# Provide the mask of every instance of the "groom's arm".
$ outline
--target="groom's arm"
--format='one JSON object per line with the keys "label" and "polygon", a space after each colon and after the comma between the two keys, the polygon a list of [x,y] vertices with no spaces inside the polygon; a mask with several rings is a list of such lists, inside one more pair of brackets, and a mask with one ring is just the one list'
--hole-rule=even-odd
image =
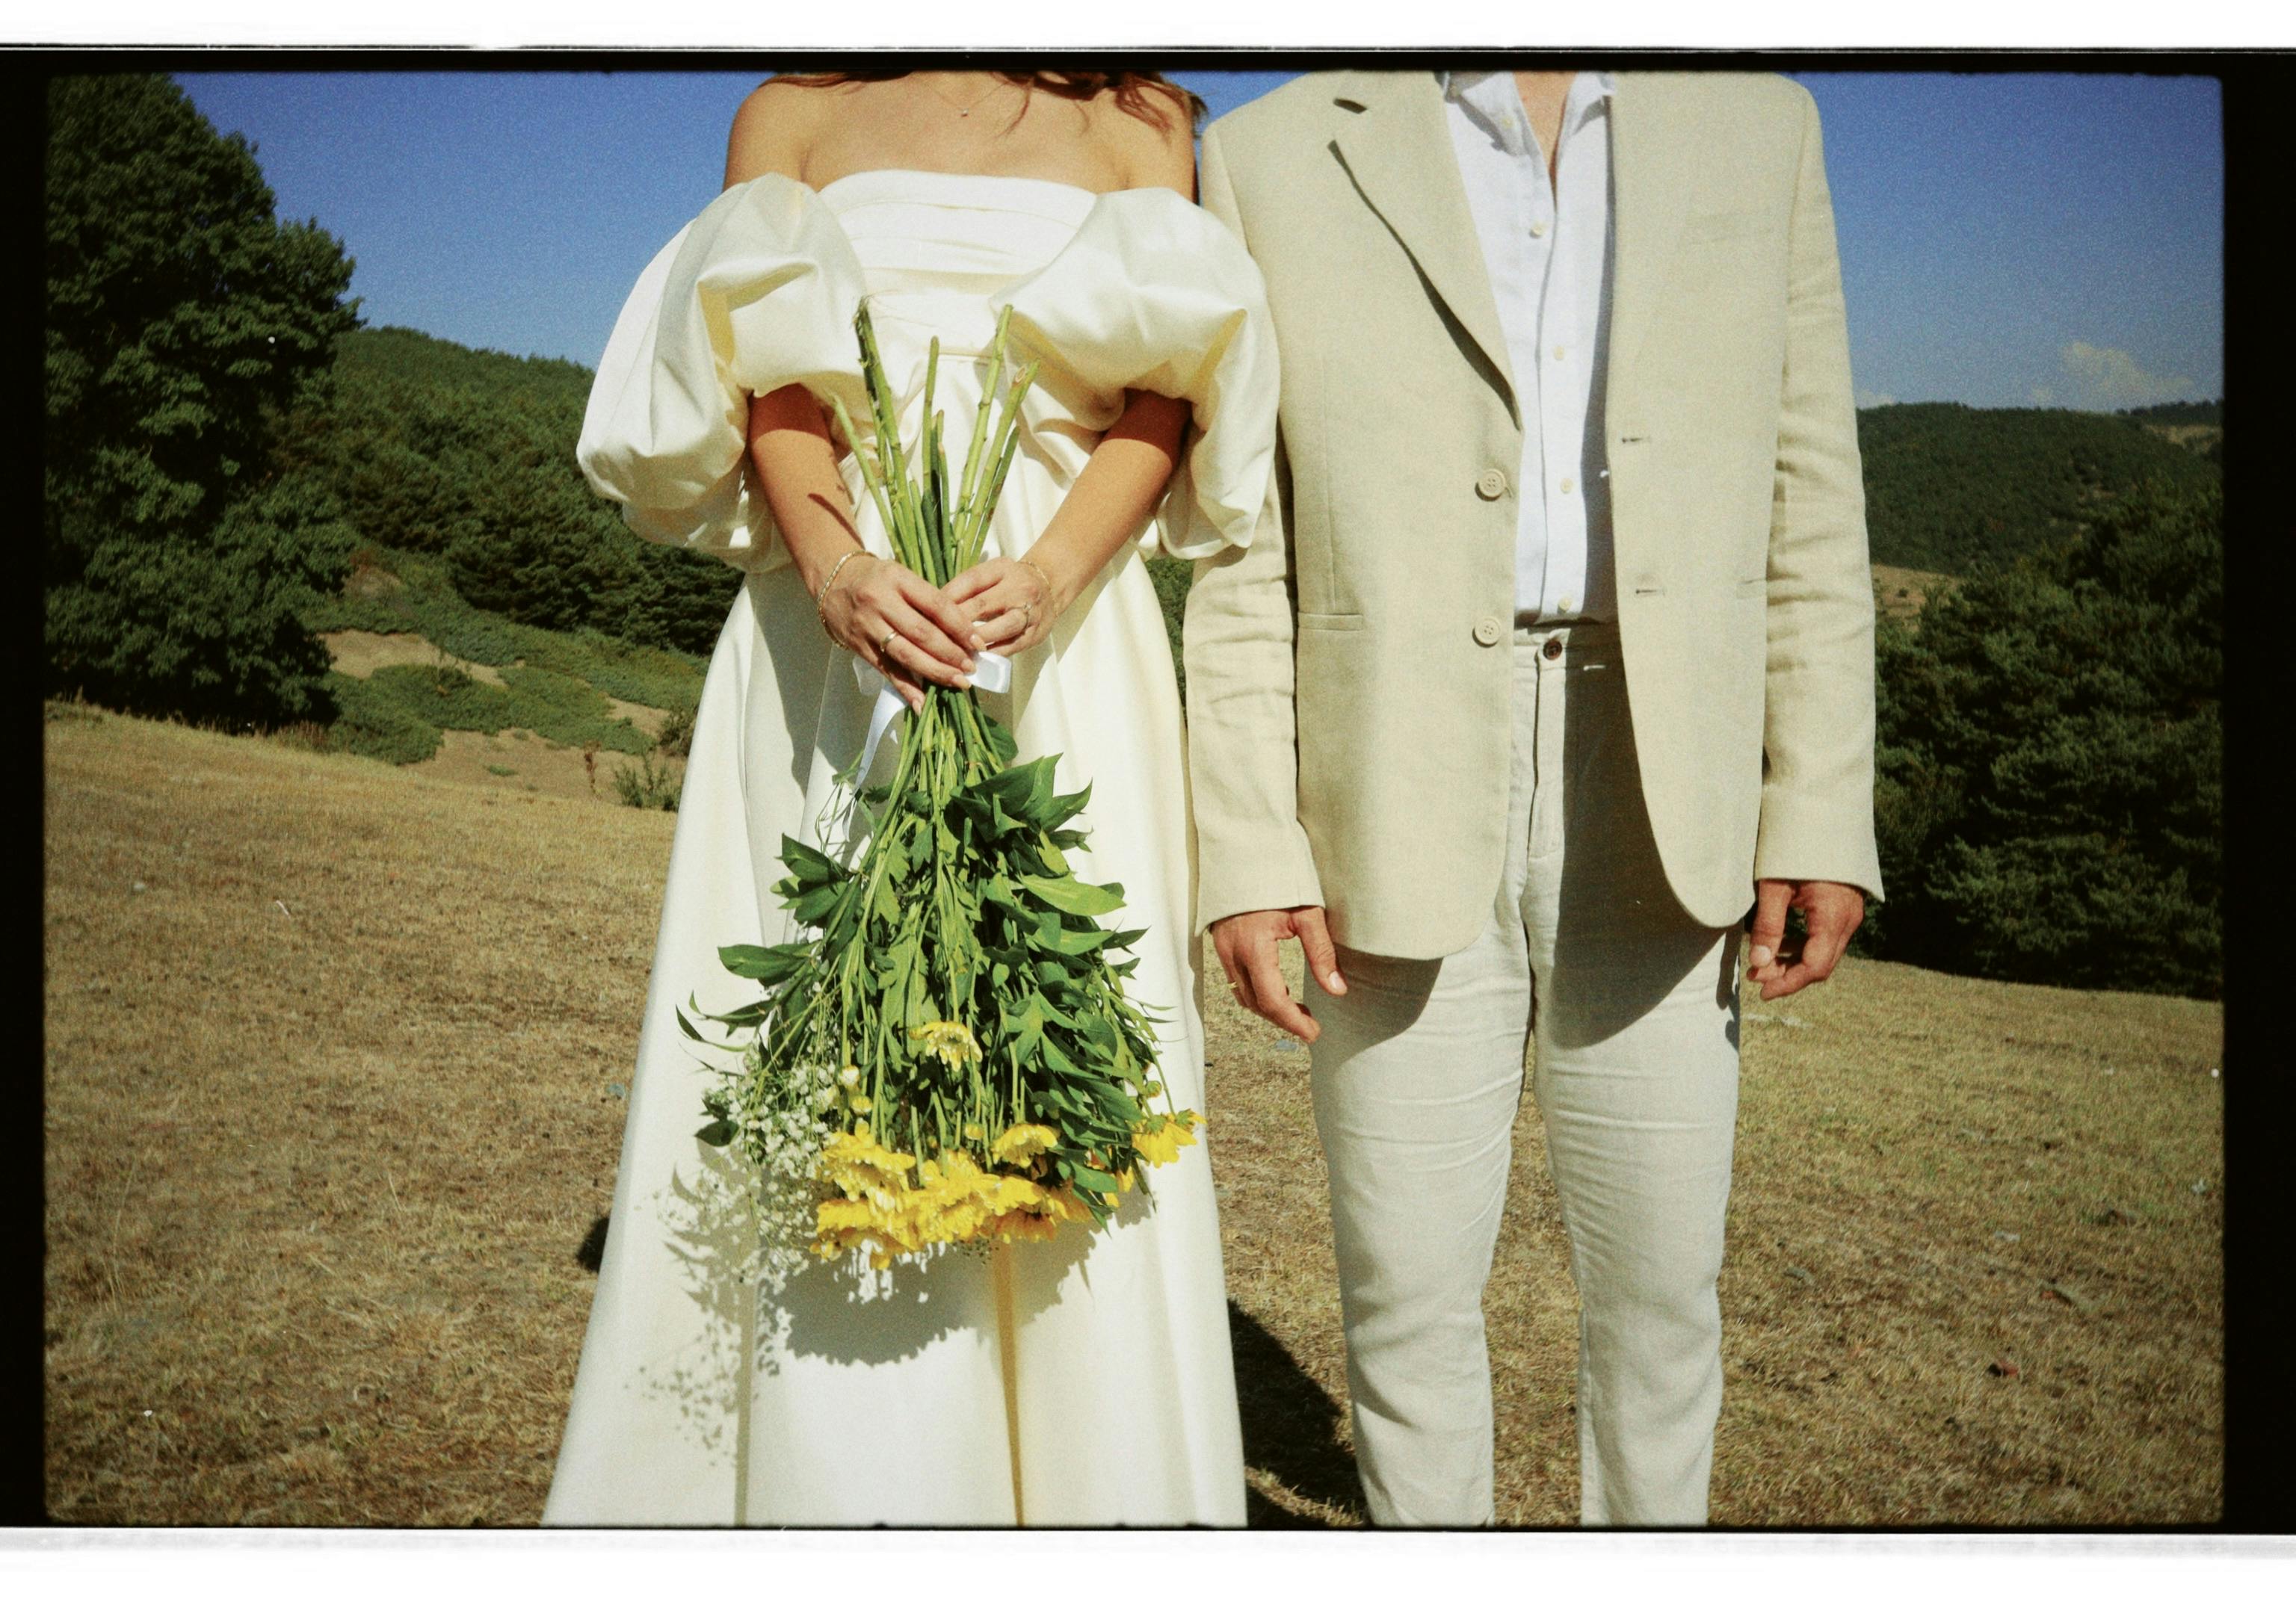
{"label": "groom's arm", "polygon": [[[1277,464],[1250,545],[1198,561],[1186,603],[1182,648],[1186,668],[1189,765],[1198,864],[1196,930],[1224,922],[1214,936],[1232,987],[1250,1008],[1297,1031],[1314,1028],[1292,1003],[1275,968],[1274,943],[1283,936],[1301,936],[1320,977],[1331,960],[1320,909],[1323,898],[1310,846],[1297,815],[1297,749],[1292,612],[1290,596],[1284,458],[1279,444]],[[1249,238],[1214,127],[1204,135],[1200,178],[1203,205],[1249,246]]]}
{"label": "groom's arm", "polygon": [[[1816,102],[1796,86],[1802,119],[1801,145],[1789,244],[1787,330],[1767,569],[1765,775],[1755,866],[1758,891],[1755,960],[1749,974],[1770,998],[1827,976],[1862,915],[1862,896],[1882,897],[1873,814],[1874,721],[1874,610],[1863,485],[1836,239]],[[1779,948],[1788,899],[1805,909],[1810,934],[1801,949]]]}

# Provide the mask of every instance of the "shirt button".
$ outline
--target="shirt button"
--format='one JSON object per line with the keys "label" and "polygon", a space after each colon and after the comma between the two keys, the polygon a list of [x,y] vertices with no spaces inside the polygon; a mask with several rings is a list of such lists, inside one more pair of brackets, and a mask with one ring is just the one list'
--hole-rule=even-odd
{"label": "shirt button", "polygon": [[1549,226],[1543,220],[1532,222],[1529,231],[1533,237],[1544,237]]}
{"label": "shirt button", "polygon": [[1483,471],[1475,481],[1476,492],[1486,500],[1496,500],[1506,491],[1507,480],[1505,472],[1493,466]]}
{"label": "shirt button", "polygon": [[1567,615],[1575,612],[1578,603],[1574,597],[1564,597],[1559,601],[1557,609],[1559,613]]}
{"label": "shirt button", "polygon": [[1574,490],[1575,485],[1575,480],[1567,477],[1562,480],[1560,486],[1561,492],[1566,495],[1571,494]]}
{"label": "shirt button", "polygon": [[1485,618],[1477,622],[1473,629],[1473,636],[1478,644],[1487,647],[1494,645],[1498,642],[1502,632],[1501,625],[1496,619]]}
{"label": "shirt button", "polygon": [[1545,659],[1551,660],[1558,659],[1563,652],[1563,643],[1560,637],[1550,636],[1543,645],[1541,652]]}
{"label": "shirt button", "polygon": [[1554,348],[1552,353],[1554,359],[1562,361],[1566,357],[1566,347],[1558,344]]}

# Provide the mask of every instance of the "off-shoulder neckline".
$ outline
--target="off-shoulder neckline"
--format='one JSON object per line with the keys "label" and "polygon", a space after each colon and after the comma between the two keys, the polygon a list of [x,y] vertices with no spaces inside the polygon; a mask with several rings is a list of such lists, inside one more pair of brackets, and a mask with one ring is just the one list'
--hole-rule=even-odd
{"label": "off-shoulder neckline", "polygon": [[[1017,174],[982,174],[908,168],[882,168],[865,169],[847,174],[813,189],[813,193],[823,197],[841,185],[866,179],[920,177],[979,182],[1013,183],[1059,189],[1083,195],[1095,201],[1111,194],[1134,192],[1129,190],[1099,191],[1062,181]],[[1177,198],[1185,199],[1175,191],[1167,190]]]}

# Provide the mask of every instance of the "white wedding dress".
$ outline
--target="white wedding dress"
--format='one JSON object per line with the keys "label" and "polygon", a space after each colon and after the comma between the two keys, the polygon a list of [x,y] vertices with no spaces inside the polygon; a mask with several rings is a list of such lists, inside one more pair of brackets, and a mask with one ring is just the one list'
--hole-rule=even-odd
{"label": "white wedding dress", "polygon": [[[747,397],[800,381],[867,424],[851,315],[865,293],[908,440],[919,438],[927,340],[941,340],[936,403],[959,471],[998,308],[1013,306],[1013,364],[1043,363],[987,550],[1024,555],[1133,388],[1186,398],[1193,407],[1186,458],[1156,514],[1015,668],[1010,693],[983,696],[1029,758],[1056,752],[1062,791],[1092,784],[1078,875],[1123,885],[1122,923],[1146,927],[1129,991],[1161,1013],[1162,1068],[1177,1106],[1203,1107],[1191,833],[1179,701],[1146,552],[1196,557],[1250,538],[1273,468],[1275,348],[1256,268],[1218,223],[1168,189],[1094,193],[1046,180],[888,169],[811,189],[775,176],[724,193],[653,259],[621,313],[596,379],[578,452],[584,470],[642,536],[716,554],[747,572],[707,673],[684,789],[605,1249],[545,1524],[1242,1525],[1245,1489],[1209,1149],[1218,1128],[1125,1201],[1110,1229],[1014,1245],[1009,1300],[983,1260],[957,1253],[871,1275],[860,1292],[817,1266],[764,1295],[737,1279],[747,1236],[724,1197],[728,1157],[696,1139],[709,1068],[674,1016],[682,1001],[725,1011],[758,991],[722,970],[719,945],[783,942],[798,932],[773,891],[784,833],[811,839],[867,728],[871,698],[822,628],[742,463]],[[889,549],[873,504],[859,493],[858,527],[871,549]]]}

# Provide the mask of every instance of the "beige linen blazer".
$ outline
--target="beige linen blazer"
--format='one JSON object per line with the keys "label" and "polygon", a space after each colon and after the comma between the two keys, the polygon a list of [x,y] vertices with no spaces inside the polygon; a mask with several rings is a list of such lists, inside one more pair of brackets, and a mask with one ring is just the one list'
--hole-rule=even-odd
{"label": "beige linen blazer", "polygon": [[[1520,413],[1498,319],[1433,73],[1345,71],[1308,75],[1218,120],[1201,144],[1202,203],[1238,233],[1265,274],[1282,361],[1278,476],[1252,544],[1198,563],[1185,619],[1190,760],[1199,853],[1198,926],[1243,911],[1322,903],[1342,945],[1382,955],[1434,959],[1466,947],[1488,922],[1506,848]],[[1758,877],[1837,881],[1880,895],[1873,821],[1873,602],[1841,288],[1816,107],[1804,89],[1774,75],[1620,73],[1612,103],[1614,250],[1606,414],[1620,636],[1644,802],[1670,887],[1693,918],[1717,927],[1742,918]]]}

